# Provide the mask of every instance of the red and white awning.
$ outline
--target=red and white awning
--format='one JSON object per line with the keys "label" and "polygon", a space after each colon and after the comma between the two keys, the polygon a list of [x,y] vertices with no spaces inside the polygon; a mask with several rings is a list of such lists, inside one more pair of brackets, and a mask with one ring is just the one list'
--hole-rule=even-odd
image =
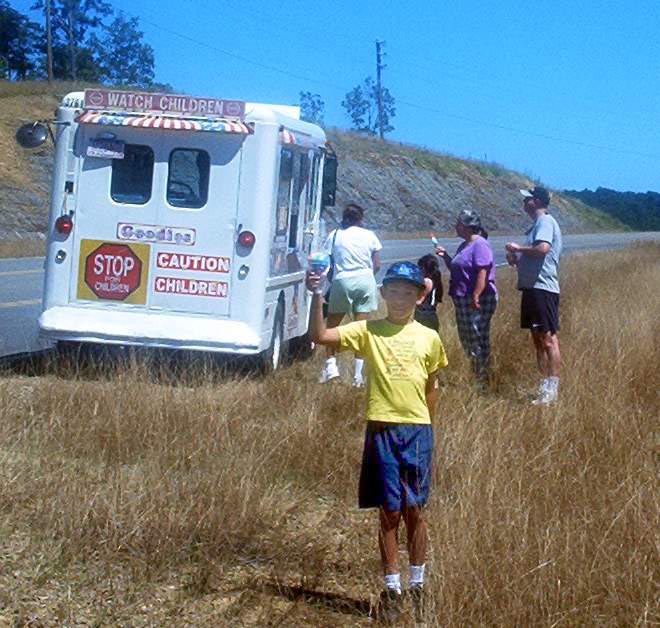
{"label": "red and white awning", "polygon": [[317,148],[321,143],[310,136],[297,132],[295,133],[283,127],[280,130],[280,140],[282,144],[289,145],[296,145],[308,148]]}
{"label": "red and white awning", "polygon": [[214,132],[251,135],[254,131],[252,126],[241,121],[220,119],[205,119],[150,115],[130,115],[93,111],[85,111],[77,118],[77,122],[85,124],[95,124],[109,126],[127,126],[140,128],[191,131]]}

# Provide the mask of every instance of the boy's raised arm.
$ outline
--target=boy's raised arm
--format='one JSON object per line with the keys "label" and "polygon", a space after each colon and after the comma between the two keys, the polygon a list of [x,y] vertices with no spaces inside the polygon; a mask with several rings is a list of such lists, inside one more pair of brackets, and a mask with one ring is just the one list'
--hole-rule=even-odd
{"label": "boy's raised arm", "polygon": [[327,328],[325,319],[323,315],[323,294],[321,289],[322,277],[308,271],[306,277],[306,286],[312,293],[312,298],[309,331],[311,340],[315,343],[335,347],[339,347],[340,343],[340,335],[337,328]]}

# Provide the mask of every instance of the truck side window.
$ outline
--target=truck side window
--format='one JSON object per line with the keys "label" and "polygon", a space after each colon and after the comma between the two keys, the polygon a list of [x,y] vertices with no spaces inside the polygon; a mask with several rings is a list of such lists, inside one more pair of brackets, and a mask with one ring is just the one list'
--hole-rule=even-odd
{"label": "truck side window", "polygon": [[288,246],[293,249],[297,247],[297,241],[299,218],[301,207],[302,195],[304,183],[302,175],[303,163],[303,155],[299,154],[295,154],[294,159],[293,184],[293,193],[291,207],[291,211]]}
{"label": "truck side window", "polygon": [[169,162],[167,189],[167,202],[174,207],[189,208],[201,208],[206,204],[208,197],[208,192],[210,165],[209,155],[206,151],[194,149],[176,149],[171,152]]}
{"label": "truck side window", "polygon": [[313,220],[316,207],[317,191],[317,183],[319,166],[320,156],[309,150],[308,157],[311,161],[311,166],[309,174],[309,179],[307,185],[307,205],[305,219],[306,224]]}
{"label": "truck side window", "polygon": [[286,235],[288,226],[289,209],[291,198],[291,186],[293,170],[293,152],[287,149],[282,149],[281,154],[278,192],[277,201],[276,228],[276,235]]}
{"label": "truck side window", "polygon": [[111,198],[117,203],[141,205],[147,203],[151,197],[152,189],[154,161],[154,152],[149,146],[126,144],[124,148],[124,159],[112,159],[111,190]]}

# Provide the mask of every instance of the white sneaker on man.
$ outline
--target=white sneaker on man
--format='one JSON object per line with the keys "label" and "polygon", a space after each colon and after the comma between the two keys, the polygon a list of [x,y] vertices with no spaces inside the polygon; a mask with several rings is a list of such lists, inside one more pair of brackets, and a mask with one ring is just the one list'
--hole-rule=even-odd
{"label": "white sneaker on man", "polygon": [[543,406],[547,406],[552,404],[556,402],[558,397],[556,393],[552,393],[551,391],[546,390],[541,392],[538,397],[531,401],[532,405]]}
{"label": "white sneaker on man", "polygon": [[334,359],[328,359],[326,363],[319,379],[319,383],[324,384],[332,380],[340,377],[339,369]]}
{"label": "white sneaker on man", "polygon": [[352,386],[356,388],[362,388],[366,385],[365,379],[363,375],[358,375],[356,374],[353,378],[352,382]]}

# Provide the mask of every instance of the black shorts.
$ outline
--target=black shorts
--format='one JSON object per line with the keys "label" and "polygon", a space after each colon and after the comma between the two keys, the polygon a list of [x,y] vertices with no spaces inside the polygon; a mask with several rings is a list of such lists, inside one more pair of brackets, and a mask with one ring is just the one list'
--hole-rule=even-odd
{"label": "black shorts", "polygon": [[529,329],[534,332],[549,332],[554,335],[559,329],[559,294],[547,291],[542,289],[533,288],[531,289],[522,289],[521,310],[521,328],[525,329]]}

